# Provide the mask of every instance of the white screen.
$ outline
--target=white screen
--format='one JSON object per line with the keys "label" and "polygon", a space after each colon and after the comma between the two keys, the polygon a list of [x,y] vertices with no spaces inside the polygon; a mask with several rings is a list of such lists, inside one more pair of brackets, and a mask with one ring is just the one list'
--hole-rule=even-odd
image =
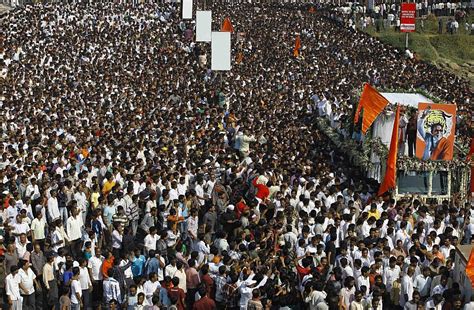
{"label": "white screen", "polygon": [[212,21],[212,12],[210,11],[196,11],[196,41],[199,42],[210,42],[211,40],[211,35],[212,29],[211,31]]}
{"label": "white screen", "polygon": [[182,18],[185,19],[192,19],[193,5],[193,0],[182,0]]}
{"label": "white screen", "polygon": [[216,70],[227,71],[231,69],[231,32],[212,32],[211,53],[211,69]]}

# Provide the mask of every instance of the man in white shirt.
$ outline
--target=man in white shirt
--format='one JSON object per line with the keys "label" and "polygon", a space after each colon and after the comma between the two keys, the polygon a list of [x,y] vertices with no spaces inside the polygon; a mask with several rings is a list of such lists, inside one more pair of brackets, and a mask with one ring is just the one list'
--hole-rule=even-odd
{"label": "man in white shirt", "polygon": [[387,292],[391,292],[392,286],[395,281],[400,277],[401,270],[399,266],[395,264],[397,260],[393,255],[389,260],[389,266],[384,270],[383,275],[383,282],[386,286]]}
{"label": "man in white shirt", "polygon": [[64,247],[66,245],[66,241],[64,237],[63,236],[61,228],[62,223],[60,219],[58,219],[55,224],[55,229],[52,234],[51,237],[51,246],[53,250],[53,251],[58,252],[59,249]]}
{"label": "man in white shirt", "polygon": [[71,245],[71,250],[74,257],[79,257],[81,249],[82,235],[82,228],[83,224],[81,216],[80,217],[78,208],[72,208],[71,211],[72,215],[68,218],[67,223],[67,232]]}
{"label": "man in white shirt", "polygon": [[415,268],[411,266],[407,269],[407,273],[403,276],[401,285],[400,298],[400,306],[404,306],[406,302],[408,302],[413,294],[414,288],[413,280],[412,278],[415,272]]}
{"label": "man in white shirt", "polygon": [[83,308],[88,309],[91,305],[90,291],[92,290],[92,283],[90,277],[89,271],[87,267],[88,263],[86,259],[82,258],[80,259],[79,260],[79,268],[80,270],[79,279],[81,287],[82,293]]}
{"label": "man in white shirt", "polygon": [[23,299],[23,306],[28,309],[35,308],[36,304],[35,299],[35,284],[37,288],[39,285],[36,279],[36,275],[30,267],[29,261],[24,260],[20,260],[19,264],[20,270],[19,268],[18,274],[20,278],[20,292]]}
{"label": "man in white shirt", "polygon": [[113,271],[111,268],[108,272],[108,278],[103,281],[103,289],[104,299],[107,304],[113,299],[117,301],[118,303],[122,303],[122,297],[120,291],[120,285],[118,281],[112,277],[113,273]]}
{"label": "man in white shirt", "polygon": [[150,250],[156,250],[156,246],[157,242],[160,238],[160,236],[156,234],[156,229],[155,227],[151,227],[149,230],[149,234],[144,238],[144,246],[147,254]]}
{"label": "man in white shirt", "polygon": [[430,276],[430,268],[426,266],[423,270],[422,274],[417,275],[415,278],[414,282],[414,286],[420,294],[423,299],[427,297],[429,297],[430,293],[431,282],[432,280]]}
{"label": "man in white shirt", "polygon": [[358,290],[361,290],[361,286],[365,286],[366,290],[365,289],[366,295],[367,296],[368,295],[370,290],[370,286],[369,271],[370,271],[369,267],[366,266],[362,267],[361,272],[362,273],[357,279],[357,286]]}
{"label": "man in white shirt", "polygon": [[101,250],[99,247],[95,247],[95,255],[90,258],[88,262],[88,266],[90,273],[93,289],[92,294],[93,306],[99,304],[103,297],[101,291],[102,293],[102,284],[103,276],[101,270],[102,264],[105,258],[101,254]]}
{"label": "man in white shirt", "polygon": [[31,224],[32,240],[33,242],[37,242],[43,246],[44,246],[45,236],[45,232],[46,222],[41,211],[38,211],[36,217],[32,222]]}
{"label": "man in white shirt", "polygon": [[[48,200],[47,205],[47,207],[48,215],[50,219],[50,221],[54,221],[62,216],[60,216],[60,215],[58,202],[55,189],[50,192],[51,196]],[[66,219],[62,219],[64,223],[65,220]]]}
{"label": "man in white shirt", "polygon": [[149,280],[144,283],[143,288],[145,296],[149,305],[153,304],[152,299],[154,295],[159,293],[159,288],[160,290],[161,286],[158,280],[158,275],[154,272],[153,272],[149,274]]}
{"label": "man in white shirt", "polygon": [[81,284],[79,279],[80,277],[80,268],[78,267],[73,267],[72,271],[73,275],[71,285],[71,310],[79,310],[81,309],[83,305],[82,298],[82,291]]}
{"label": "man in white shirt", "polygon": [[15,310],[22,310],[22,301],[23,299],[20,294],[20,289],[21,279],[18,273],[19,267],[16,265],[10,267],[10,273],[5,279],[5,286],[6,294],[8,298],[8,302],[10,306],[10,309]]}

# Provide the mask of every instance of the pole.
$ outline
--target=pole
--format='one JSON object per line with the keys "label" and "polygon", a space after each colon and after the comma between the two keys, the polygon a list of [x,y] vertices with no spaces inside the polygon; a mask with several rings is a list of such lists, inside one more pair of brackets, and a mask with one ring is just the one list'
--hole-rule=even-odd
{"label": "pole", "polygon": [[405,48],[408,49],[409,34],[410,33],[406,32],[406,39],[405,37],[406,41],[405,44]]}

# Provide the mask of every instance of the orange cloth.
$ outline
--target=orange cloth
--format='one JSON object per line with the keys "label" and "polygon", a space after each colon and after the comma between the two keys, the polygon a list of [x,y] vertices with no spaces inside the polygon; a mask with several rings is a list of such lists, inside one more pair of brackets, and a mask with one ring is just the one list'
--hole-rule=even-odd
{"label": "orange cloth", "polygon": [[432,153],[430,159],[435,160],[451,160],[453,157],[453,149],[451,146],[451,144],[446,137],[442,137],[439,141],[438,144]]}
{"label": "orange cloth", "polygon": [[356,112],[354,119],[354,123],[358,123],[360,113],[362,108],[364,108],[364,112],[362,124],[362,131],[364,135],[377,117],[383,110],[389,102],[386,98],[381,95],[377,90],[370,85],[371,84],[365,83],[363,91]]}
{"label": "orange cloth", "polygon": [[231,22],[229,17],[228,17],[226,18],[225,18],[222,24],[221,28],[221,32],[229,32],[233,33],[234,31],[233,26]]}
{"label": "orange cloth", "polygon": [[103,273],[104,278],[108,278],[108,272],[113,266],[114,258],[112,255],[109,259],[105,259],[102,264],[101,269],[102,275]]}
{"label": "orange cloth", "polygon": [[81,151],[82,154],[84,158],[87,158],[89,155],[89,151],[85,148],[84,147]]}
{"label": "orange cloth", "polygon": [[295,42],[295,46],[293,51],[294,57],[298,57],[299,55],[299,50],[301,47],[301,40],[299,35],[297,35]]}
{"label": "orange cloth", "polygon": [[472,249],[470,254],[469,259],[466,265],[466,274],[472,283],[474,283],[474,249]]}
{"label": "orange cloth", "polygon": [[315,13],[316,11],[314,7],[312,7],[308,10],[309,12],[310,13]]}
{"label": "orange cloth", "polygon": [[395,188],[396,184],[396,173],[397,169],[396,168],[398,148],[398,133],[400,113],[400,106],[397,106],[397,110],[396,113],[393,127],[391,140],[388,157],[387,158],[387,165],[385,176],[383,181],[379,188],[378,195],[380,196],[391,189]]}

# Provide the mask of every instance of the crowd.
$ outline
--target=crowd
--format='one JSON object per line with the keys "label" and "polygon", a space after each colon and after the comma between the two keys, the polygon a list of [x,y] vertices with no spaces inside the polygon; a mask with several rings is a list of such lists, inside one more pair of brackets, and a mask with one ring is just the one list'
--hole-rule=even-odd
{"label": "crowd", "polygon": [[[181,20],[179,7],[172,4],[122,4],[106,1],[86,3],[40,4],[10,11],[1,22],[1,131],[0,292],[4,309],[443,309],[474,309],[453,278],[455,245],[471,242],[474,222],[470,204],[455,195],[452,201],[426,204],[414,196],[396,201],[389,196],[377,197],[378,182],[366,178],[314,125],[316,117],[326,117],[335,126],[349,125],[354,106],[350,95],[366,81],[380,88],[422,88],[458,106],[460,141],[472,133],[471,91],[466,81],[396,50],[363,33],[351,30],[335,13],[321,11],[311,15],[294,5],[212,5],[215,26],[228,15],[234,25],[232,71],[218,74],[209,70],[210,44],[193,42],[194,22]],[[296,32],[301,33],[301,57],[292,57]]]}

